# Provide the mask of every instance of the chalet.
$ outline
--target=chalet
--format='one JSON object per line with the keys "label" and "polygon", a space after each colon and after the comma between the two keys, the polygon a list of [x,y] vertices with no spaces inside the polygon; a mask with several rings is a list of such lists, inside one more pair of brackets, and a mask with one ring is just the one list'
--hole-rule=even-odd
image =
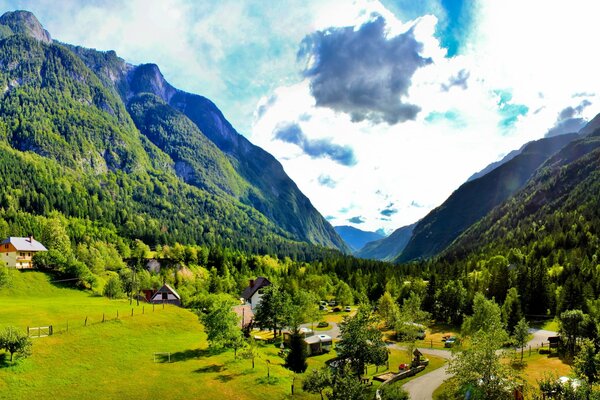
{"label": "chalet", "polygon": [[252,311],[254,311],[259,302],[262,295],[262,290],[263,288],[271,285],[271,282],[266,278],[258,276],[256,280],[250,280],[249,285],[242,293],[242,297],[245,302],[251,306]]}
{"label": "chalet", "polygon": [[165,284],[158,290],[153,294],[149,301],[150,303],[159,304],[165,303],[168,304],[173,304],[179,306],[181,305],[181,298],[179,294],[169,285]]}
{"label": "chalet", "polygon": [[8,267],[20,269],[28,269],[33,268],[32,258],[35,253],[47,250],[42,244],[33,238],[33,236],[27,237],[10,237],[1,242],[0,241],[1,260],[5,262]]}

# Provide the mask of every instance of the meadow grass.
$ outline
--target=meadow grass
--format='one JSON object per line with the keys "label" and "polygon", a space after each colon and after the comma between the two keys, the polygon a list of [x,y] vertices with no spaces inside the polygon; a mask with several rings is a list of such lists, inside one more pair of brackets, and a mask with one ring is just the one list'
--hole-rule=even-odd
{"label": "meadow grass", "polygon": [[[26,326],[55,325],[55,335],[33,339],[33,355],[9,364],[0,351],[0,399],[50,398],[67,399],[155,398],[250,399],[291,399],[292,382],[295,387],[293,399],[319,399],[320,395],[312,395],[301,390],[302,374],[295,375],[283,366],[284,360],[278,356],[279,348],[277,344],[259,340],[259,355],[255,360],[255,369],[249,359],[235,358],[232,350],[217,352],[209,350],[205,335],[196,315],[191,311],[173,306],[157,306],[153,313],[151,305],[130,306],[128,300],[110,300],[91,293],[51,283],[52,276],[39,272],[11,271],[13,284],[11,288],[0,289],[0,327],[12,325],[24,330]],[[308,370],[320,368],[335,355],[335,350],[330,353],[308,358]],[[408,361],[408,354],[399,350],[391,350],[389,369],[396,371],[399,364]],[[426,372],[442,365],[444,361],[429,356],[431,363]],[[386,370],[385,366],[378,369],[371,365],[367,374],[371,377]],[[267,338],[269,334],[256,331],[252,333]],[[165,354],[155,357],[155,353],[170,353],[171,363]],[[104,312],[106,323],[100,323]],[[88,326],[83,325],[88,315]],[[380,384],[375,381],[373,390]],[[69,331],[65,330],[68,319]]]}

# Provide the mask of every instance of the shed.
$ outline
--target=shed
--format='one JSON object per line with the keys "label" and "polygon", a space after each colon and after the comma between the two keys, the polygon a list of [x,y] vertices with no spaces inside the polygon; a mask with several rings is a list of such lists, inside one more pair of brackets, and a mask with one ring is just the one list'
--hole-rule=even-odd
{"label": "shed", "polygon": [[172,304],[179,306],[181,305],[181,298],[179,294],[169,285],[165,284],[158,290],[153,294],[150,300],[150,303],[159,304],[163,303]]}

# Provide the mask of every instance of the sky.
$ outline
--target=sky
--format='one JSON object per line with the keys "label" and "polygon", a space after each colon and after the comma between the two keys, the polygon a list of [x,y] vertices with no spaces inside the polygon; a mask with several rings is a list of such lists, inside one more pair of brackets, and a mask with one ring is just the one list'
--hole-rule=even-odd
{"label": "sky", "polygon": [[436,207],[473,174],[529,141],[578,130],[599,112],[600,57],[596,57],[594,39],[600,37],[600,26],[596,20],[600,6],[591,1],[504,0],[474,1],[450,0],[289,0],[267,1],[219,0],[1,1],[0,10],[30,9],[56,40],[102,50],[113,50],[131,64],[156,63],[168,81],[179,89],[205,96],[213,100],[240,133],[275,156],[312,203],[333,225],[350,225],[360,229],[387,233],[418,220]]}

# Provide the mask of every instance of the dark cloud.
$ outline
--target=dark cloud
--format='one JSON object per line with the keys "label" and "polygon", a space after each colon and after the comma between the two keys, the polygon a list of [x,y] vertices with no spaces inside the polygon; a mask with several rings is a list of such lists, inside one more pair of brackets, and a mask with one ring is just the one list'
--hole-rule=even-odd
{"label": "dark cloud", "polygon": [[381,211],[380,214],[385,216],[388,217],[389,217],[397,213],[399,211],[396,209],[392,209],[388,208]]}
{"label": "dark cloud", "polygon": [[578,132],[586,125],[588,121],[580,116],[585,108],[592,104],[592,103],[585,98],[577,107],[567,107],[560,112],[554,126],[547,131],[545,137],[550,137],[557,136],[562,134]]}
{"label": "dark cloud", "polygon": [[365,220],[360,216],[357,216],[350,218],[346,221],[357,224],[361,224],[365,222]]}
{"label": "dark cloud", "polygon": [[345,166],[351,166],[357,163],[353,149],[348,146],[343,146],[332,143],[331,139],[309,139],[305,134],[297,123],[284,123],[278,125],[275,129],[274,134],[275,138],[285,142],[294,144],[298,146],[308,155],[312,158],[321,158],[325,157]]}
{"label": "dark cloud", "polygon": [[337,186],[337,182],[327,175],[321,175],[318,177],[318,181],[320,185],[331,188],[335,188]]}
{"label": "dark cloud", "polygon": [[451,87],[455,86],[461,88],[465,91],[468,87],[468,80],[470,76],[470,72],[464,69],[461,69],[456,76],[451,76],[447,84],[442,84],[440,88],[444,91],[449,91]]}
{"label": "dark cloud", "polygon": [[385,21],[381,16],[357,29],[353,27],[332,28],[314,33],[304,38],[298,55],[299,59],[307,60],[307,67],[303,74],[310,79],[310,88],[318,106],[326,107],[349,114],[354,122],[367,119],[375,123],[386,122],[391,125],[408,120],[414,120],[421,108],[416,105],[402,102],[401,96],[407,95],[414,72],[419,68],[431,63],[431,59],[419,56],[424,46],[414,38],[413,29],[394,37],[386,37]]}

